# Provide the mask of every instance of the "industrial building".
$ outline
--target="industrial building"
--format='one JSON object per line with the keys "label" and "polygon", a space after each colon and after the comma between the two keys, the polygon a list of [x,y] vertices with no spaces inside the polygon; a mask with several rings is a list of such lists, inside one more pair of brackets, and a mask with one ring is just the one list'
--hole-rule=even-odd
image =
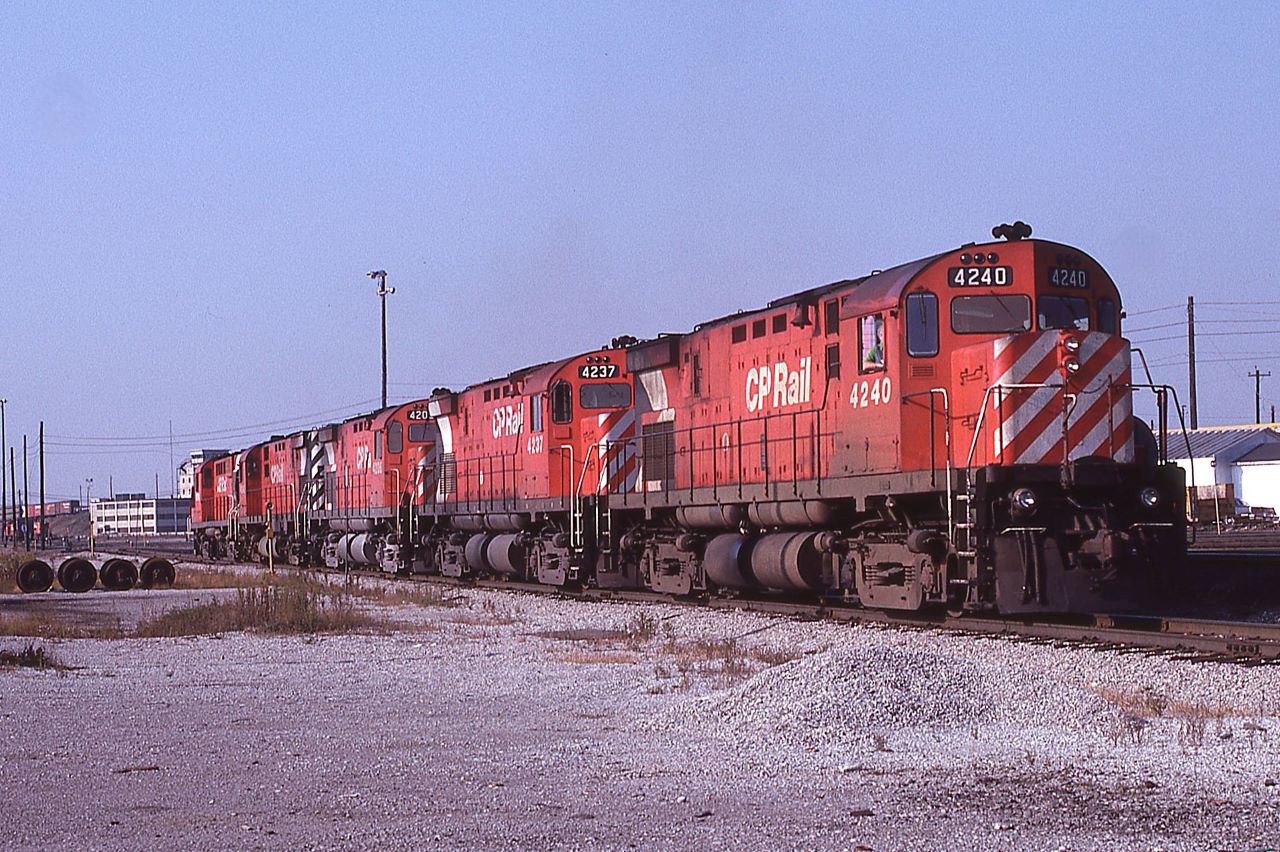
{"label": "industrial building", "polygon": [[191,500],[182,498],[154,498],[142,493],[116,495],[109,499],[95,498],[89,502],[90,520],[94,535],[129,534],[182,534],[187,532],[190,518]]}

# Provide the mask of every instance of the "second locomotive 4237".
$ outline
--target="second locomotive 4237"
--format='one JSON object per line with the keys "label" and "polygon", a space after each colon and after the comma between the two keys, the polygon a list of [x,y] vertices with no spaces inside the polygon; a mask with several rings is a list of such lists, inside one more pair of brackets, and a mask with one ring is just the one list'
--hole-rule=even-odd
{"label": "second locomotive 4237", "polygon": [[1163,429],[1170,389],[1135,380],[1119,292],[1107,272],[1082,250],[1030,237],[1020,223],[995,229],[1006,241],[964,246],[863,277],[828,284],[651,340],[619,338],[600,350],[517,370],[500,378],[271,440],[204,463],[197,473],[192,517],[197,551],[216,556],[275,556],[295,563],[463,576],[498,575],[549,584],[651,589],[676,596],[782,592],[859,601],[867,607],[909,610],[932,606],[1005,612],[1103,612],[1142,606],[1174,583],[1186,546],[1183,472],[1162,456],[1165,445],[1133,414],[1135,393],[1152,393]]}

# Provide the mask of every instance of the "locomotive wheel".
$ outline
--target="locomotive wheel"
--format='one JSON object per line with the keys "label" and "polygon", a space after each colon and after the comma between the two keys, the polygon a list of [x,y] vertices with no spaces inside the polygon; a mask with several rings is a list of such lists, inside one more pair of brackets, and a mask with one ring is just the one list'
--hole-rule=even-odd
{"label": "locomotive wheel", "polygon": [[138,582],[138,568],[131,560],[116,558],[105,561],[101,569],[100,576],[103,587],[110,591],[128,591]]}
{"label": "locomotive wheel", "polygon": [[97,570],[91,561],[78,557],[73,557],[64,561],[58,570],[58,582],[66,592],[81,593],[91,590],[97,582]]}
{"label": "locomotive wheel", "polygon": [[173,587],[176,576],[175,566],[168,560],[160,557],[150,557],[142,565],[140,571],[140,585],[145,589],[150,589],[158,586]]}
{"label": "locomotive wheel", "polygon": [[39,559],[31,559],[21,565],[18,570],[16,579],[20,590],[25,593],[47,592],[52,588],[55,578],[55,572],[49,564]]}

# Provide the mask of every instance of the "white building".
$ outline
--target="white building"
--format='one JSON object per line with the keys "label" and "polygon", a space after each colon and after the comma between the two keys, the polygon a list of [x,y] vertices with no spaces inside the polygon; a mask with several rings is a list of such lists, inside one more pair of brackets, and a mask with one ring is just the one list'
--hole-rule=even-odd
{"label": "white building", "polygon": [[178,496],[189,500],[192,496],[193,492],[195,470],[207,459],[226,455],[228,451],[221,449],[199,449],[190,451],[190,458],[179,467]]}
{"label": "white building", "polygon": [[1280,443],[1265,443],[1236,460],[1239,488],[1237,494],[1255,510],[1263,507],[1280,511]]}
{"label": "white building", "polygon": [[[1189,431],[1185,442],[1180,433],[1169,433],[1169,458],[1186,471],[1188,488],[1195,486],[1200,498],[1226,497],[1229,490],[1236,500],[1253,507],[1280,508],[1280,423],[1248,426],[1208,427]],[[1222,514],[1234,514],[1243,507],[1237,505]]]}
{"label": "white building", "polygon": [[170,534],[187,532],[190,520],[191,500],[182,498],[149,498],[144,494],[121,494],[109,499],[93,498],[89,505],[90,521],[94,535],[125,534]]}

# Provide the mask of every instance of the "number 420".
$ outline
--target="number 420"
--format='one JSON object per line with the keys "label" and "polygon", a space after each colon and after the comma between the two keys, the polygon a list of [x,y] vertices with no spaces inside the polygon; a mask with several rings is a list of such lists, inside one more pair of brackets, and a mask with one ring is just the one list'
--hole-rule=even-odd
{"label": "number 420", "polygon": [[853,384],[849,402],[854,408],[863,408],[874,405],[886,404],[890,401],[892,388],[890,378],[886,376],[876,380],[864,380]]}

